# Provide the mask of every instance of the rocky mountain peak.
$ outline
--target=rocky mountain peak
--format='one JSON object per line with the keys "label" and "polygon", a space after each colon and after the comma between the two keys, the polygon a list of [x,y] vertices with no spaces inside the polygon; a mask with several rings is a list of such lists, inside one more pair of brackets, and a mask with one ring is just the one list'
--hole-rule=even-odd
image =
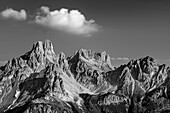
{"label": "rocky mountain peak", "polygon": [[41,41],[34,43],[32,49],[28,52],[20,57],[11,59],[4,66],[0,67],[0,113],[33,113],[37,112],[42,113],[44,112],[49,113],[53,112],[62,113],[139,113],[153,113],[170,112],[169,108],[170,102],[170,68],[165,65],[158,64],[154,58],[147,56],[143,58],[132,60],[128,63],[120,66],[120,67],[113,69],[111,64],[109,55],[104,52],[95,52],[91,50],[81,49],[72,56],[67,58],[63,52],[55,54],[52,43],[48,40],[43,42]]}
{"label": "rocky mountain peak", "polygon": [[[45,56],[46,57],[50,58],[54,56],[55,56],[55,51],[54,53],[53,44],[48,40],[43,41],[45,42],[39,41],[33,44],[32,50],[30,50],[36,54],[41,54]],[[53,59],[48,59],[51,60]]]}
{"label": "rocky mountain peak", "polygon": [[134,70],[138,69],[139,71],[147,74],[151,74],[158,71],[160,65],[159,65],[155,59],[149,56],[146,56],[146,57],[135,60],[131,60],[127,65],[130,69]]}
{"label": "rocky mountain peak", "polygon": [[33,51],[37,52],[35,53],[44,52],[43,42],[41,41],[37,41],[39,42],[34,43],[32,48],[32,52]]}
{"label": "rocky mountain peak", "polygon": [[94,60],[99,62],[102,61],[100,62],[105,62],[110,63],[110,58],[108,54],[107,55],[105,51],[104,51],[100,53],[101,52],[95,52],[91,50],[82,49],[81,48],[78,52],[80,56],[84,57],[85,58],[91,60],[89,59]]}
{"label": "rocky mountain peak", "polygon": [[52,43],[48,40],[47,40],[43,42],[41,41],[39,41],[33,44],[32,49],[28,52],[20,57],[20,58],[24,60],[26,64],[34,70],[39,70],[39,71],[47,66],[46,64],[51,63],[55,63],[57,58],[55,53],[53,47]]}
{"label": "rocky mountain peak", "polygon": [[101,52],[95,52],[91,50],[81,49],[74,54],[76,55],[72,55],[74,56],[68,58],[70,62],[74,60],[74,61],[78,62],[79,61],[87,62],[85,63],[90,64],[96,66],[97,66],[97,67],[105,70],[106,69],[112,69],[113,67],[111,64],[110,56],[104,51],[100,53]]}

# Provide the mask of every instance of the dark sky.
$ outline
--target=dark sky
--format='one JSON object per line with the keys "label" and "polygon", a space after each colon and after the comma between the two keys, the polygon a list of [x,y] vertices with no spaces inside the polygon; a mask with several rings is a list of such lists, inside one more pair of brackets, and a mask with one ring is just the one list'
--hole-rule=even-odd
{"label": "dark sky", "polygon": [[105,51],[112,57],[126,57],[130,59],[134,59],[149,55],[165,63],[170,63],[170,51],[169,53],[170,45],[169,46],[170,38],[170,0],[133,0],[135,1],[127,0],[62,0],[0,0],[0,12],[8,8],[12,8],[16,10],[25,9],[28,15],[29,14],[28,18],[31,18],[31,14],[33,17],[35,13],[41,6],[48,6],[52,10],[57,10],[61,8],[75,9],[79,10],[83,14],[84,14],[87,20],[92,19],[100,26],[100,29],[89,37],[84,37],[79,35],[75,35],[56,30],[49,29],[49,28],[34,24],[29,22],[31,20],[22,21],[18,21],[11,19],[6,19],[0,18],[0,61],[7,60],[19,56],[24,53],[31,49],[33,43],[39,40],[43,40],[48,39],[53,43],[56,54],[62,51],[67,55],[73,55],[75,51],[81,48],[89,49],[100,52]]}

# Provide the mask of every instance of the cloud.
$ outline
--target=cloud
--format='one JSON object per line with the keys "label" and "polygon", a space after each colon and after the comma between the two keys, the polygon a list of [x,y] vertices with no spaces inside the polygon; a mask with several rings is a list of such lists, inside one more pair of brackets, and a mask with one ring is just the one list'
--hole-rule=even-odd
{"label": "cloud", "polygon": [[26,11],[23,9],[22,9],[19,11],[17,11],[11,8],[9,8],[1,12],[1,16],[5,18],[12,18],[16,20],[26,20],[27,16]]}
{"label": "cloud", "polygon": [[35,23],[48,27],[53,29],[60,30],[70,33],[80,35],[90,36],[93,33],[97,31],[98,31],[98,26],[95,22],[94,20],[86,20],[85,16],[80,12],[77,10],[69,10],[65,8],[63,8],[59,10],[50,11],[49,7],[43,6],[39,9],[41,10],[37,12],[35,19]]}
{"label": "cloud", "polygon": [[118,58],[112,57],[114,58],[111,58],[112,65],[116,67],[118,67],[122,65],[126,64],[131,60],[129,58],[125,57],[116,57]]}
{"label": "cloud", "polygon": [[111,58],[111,60],[125,60],[123,61],[128,60],[130,59],[126,57],[119,57],[117,58]]}

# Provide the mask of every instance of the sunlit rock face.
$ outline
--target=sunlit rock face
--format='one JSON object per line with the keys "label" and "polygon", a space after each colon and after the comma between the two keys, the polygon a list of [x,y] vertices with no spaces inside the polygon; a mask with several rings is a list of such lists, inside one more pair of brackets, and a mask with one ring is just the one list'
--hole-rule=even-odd
{"label": "sunlit rock face", "polygon": [[130,62],[114,69],[114,63],[112,67],[109,55],[104,52],[96,52],[89,50],[81,49],[72,56],[66,58],[64,53],[55,54],[52,43],[48,40],[43,42],[39,41],[35,43],[30,51],[23,55],[17,58],[13,58],[0,67],[0,113],[166,113],[170,112],[170,68],[164,64],[163,65],[159,64],[152,58],[148,56],[140,59],[128,61]]}
{"label": "sunlit rock face", "polygon": [[111,64],[111,63],[109,55],[104,52],[100,53],[96,52],[94,52],[90,50],[80,49],[82,50],[77,51],[74,56],[68,58],[68,62],[70,67],[70,70],[73,74],[75,80],[82,85],[88,89],[92,92],[100,92],[106,89],[110,86],[109,85],[104,79],[104,73],[108,71],[111,71],[113,67]]}

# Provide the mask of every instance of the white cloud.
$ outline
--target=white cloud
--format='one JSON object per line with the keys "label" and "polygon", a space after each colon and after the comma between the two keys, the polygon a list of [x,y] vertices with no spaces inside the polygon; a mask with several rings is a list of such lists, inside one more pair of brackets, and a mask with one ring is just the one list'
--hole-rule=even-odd
{"label": "white cloud", "polygon": [[116,58],[111,58],[111,60],[129,60],[129,58],[125,57],[120,57]]}
{"label": "white cloud", "polygon": [[16,20],[26,20],[27,16],[26,11],[23,9],[22,9],[19,11],[17,11],[11,8],[9,8],[1,12],[1,16],[5,18],[12,18]]}
{"label": "white cloud", "polygon": [[98,26],[95,22],[94,20],[86,20],[85,16],[80,12],[77,10],[69,10],[65,8],[63,8],[59,10],[50,11],[48,7],[44,6],[43,6],[39,9],[42,11],[38,12],[37,11],[37,16],[35,18],[35,22],[38,24],[51,28],[55,29],[60,30],[74,34],[89,36],[91,35],[91,33],[98,31]]}
{"label": "white cloud", "polygon": [[121,57],[116,58],[119,60],[129,60],[129,58],[125,57],[121,58]]}

